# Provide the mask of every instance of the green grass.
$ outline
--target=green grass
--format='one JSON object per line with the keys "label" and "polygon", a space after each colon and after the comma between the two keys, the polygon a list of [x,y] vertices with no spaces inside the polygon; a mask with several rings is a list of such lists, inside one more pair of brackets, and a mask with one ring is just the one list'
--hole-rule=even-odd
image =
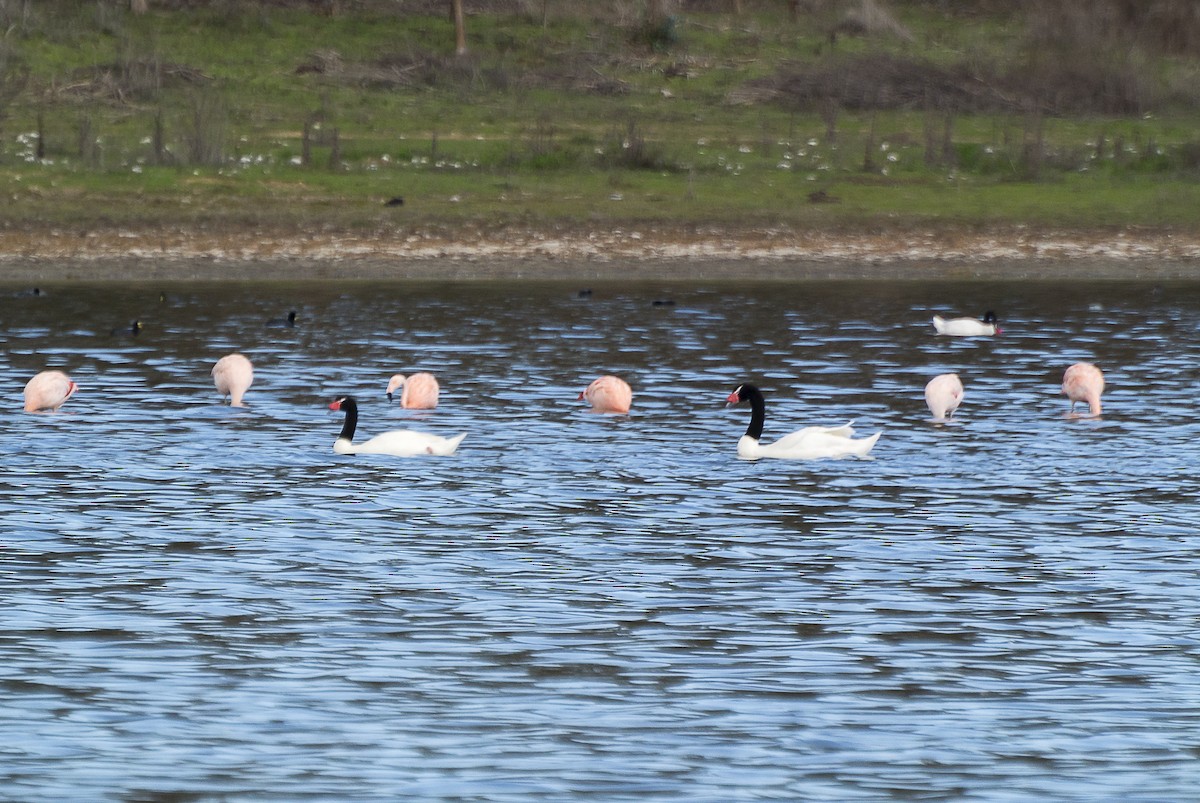
{"label": "green grass", "polygon": [[[218,10],[158,11],[136,18],[113,6],[63,4],[64,16],[35,20],[13,37],[13,59],[29,68],[30,82],[0,118],[0,192],[10,199],[0,220],[9,227],[224,225],[302,228],[314,225],[365,230],[400,225],[597,227],[634,225],[751,227],[775,225],[851,228],[936,226],[1200,227],[1200,112],[1178,110],[1134,118],[1042,119],[1045,154],[1036,165],[1026,157],[1035,122],[1021,114],[957,115],[952,124],[953,163],[927,164],[924,144],[930,125],[940,145],[943,121],[918,111],[840,111],[833,143],[817,110],[792,110],[771,102],[731,103],[729,94],[787,62],[827,58],[830,45],[817,24],[795,24],[767,8],[743,16],[686,15],[677,21],[678,40],[666,51],[639,45],[631,29],[563,16],[542,22],[511,13],[472,16],[469,26],[470,57],[457,62],[450,54],[453,36],[448,20],[376,10],[327,18],[296,9],[221,4]],[[1020,46],[1021,22],[1005,17],[947,18],[914,4],[901,10],[914,42],[841,38],[838,55],[883,48],[944,63],[996,60]],[[86,90],[99,67],[126,69],[153,60],[188,67],[194,80],[168,76],[160,84],[115,81],[119,94]],[[193,164],[188,156],[197,137],[220,140],[220,165]],[[344,73],[297,72],[320,51],[339,54]],[[164,122],[167,163],[157,165],[151,139],[157,116]],[[305,121],[320,123],[308,165],[299,165]],[[1176,57],[1155,67],[1180,77],[1196,73],[1197,64]],[[41,115],[46,158],[37,161],[31,136]],[[89,154],[79,148],[84,122],[98,144]],[[808,196],[821,189],[837,202],[812,204]],[[407,199],[401,211],[381,205],[396,194]],[[337,162],[328,132],[338,131]]]}

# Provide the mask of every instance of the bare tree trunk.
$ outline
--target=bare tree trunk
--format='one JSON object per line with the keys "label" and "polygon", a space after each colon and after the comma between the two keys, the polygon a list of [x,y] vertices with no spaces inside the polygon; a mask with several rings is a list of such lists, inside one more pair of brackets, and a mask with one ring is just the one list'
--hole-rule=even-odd
{"label": "bare tree trunk", "polygon": [[36,136],[37,140],[35,156],[39,162],[45,159],[45,138],[44,115],[42,108],[39,105],[36,118]]}
{"label": "bare tree trunk", "polygon": [[154,155],[153,163],[158,166],[163,166],[167,164],[167,151],[165,143],[165,136],[162,111],[160,107],[156,114],[154,124],[154,131],[152,140]]}
{"label": "bare tree trunk", "polygon": [[332,131],[332,144],[329,159],[329,169],[336,172],[341,166],[340,134],[339,129],[335,127]]}
{"label": "bare tree trunk", "polygon": [[463,0],[451,0],[451,9],[455,29],[456,51],[456,55],[461,56],[466,54],[467,50],[465,26],[465,19],[463,5]]}
{"label": "bare tree trunk", "polygon": [[957,162],[957,157],[953,141],[953,132],[954,116],[953,111],[947,111],[945,114],[943,130],[942,145],[942,162],[944,166],[955,167]]}
{"label": "bare tree trunk", "polygon": [[874,160],[874,152],[876,145],[876,120],[877,112],[873,110],[871,113],[870,122],[867,138],[864,147],[864,153],[863,172],[874,172],[876,168]]}

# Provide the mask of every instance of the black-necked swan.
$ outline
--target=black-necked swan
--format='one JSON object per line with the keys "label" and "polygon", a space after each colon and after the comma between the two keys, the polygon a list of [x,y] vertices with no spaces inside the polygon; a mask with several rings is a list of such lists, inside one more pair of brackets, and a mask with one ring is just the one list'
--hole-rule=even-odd
{"label": "black-necked swan", "polygon": [[864,457],[870,452],[882,433],[878,432],[867,438],[853,440],[852,421],[840,427],[809,426],[789,434],[772,443],[762,444],[760,440],[765,420],[765,403],[762,393],[753,384],[741,384],[727,397],[727,403],[732,404],[749,401],[752,409],[751,420],[745,434],[738,440],[737,451],[739,458],[750,460],[769,458],[803,460],[852,456]]}
{"label": "black-necked swan", "polygon": [[958,375],[953,373],[937,375],[927,383],[924,392],[926,402],[935,422],[940,422],[952,417],[954,413],[961,403],[964,395],[964,387]]}
{"label": "black-necked swan", "polygon": [[1074,415],[1075,405],[1079,402],[1086,402],[1089,406],[1089,411],[1092,416],[1100,416],[1102,409],[1101,398],[1105,385],[1103,374],[1098,367],[1090,363],[1081,362],[1072,365],[1065,371],[1062,384],[1062,393],[1066,395],[1071,402],[1070,414]]}
{"label": "black-necked swan", "polygon": [[37,374],[26,383],[24,390],[24,412],[55,411],[79,388],[64,371],[48,370]]}
{"label": "black-necked swan", "polygon": [[220,358],[212,369],[211,374],[216,389],[223,398],[230,398],[230,406],[237,407],[244,406],[242,402],[243,396],[253,382],[253,369],[251,361],[243,355],[238,353],[233,353]]}
{"label": "black-necked swan", "polygon": [[982,321],[976,318],[962,317],[947,320],[937,315],[933,315],[932,322],[937,334],[941,335],[967,337],[976,336],[990,336],[1003,332],[998,325],[998,319],[993,311],[987,311]]}
{"label": "black-necked swan", "polygon": [[432,374],[422,372],[407,376],[400,374],[393,375],[388,384],[386,392],[387,399],[391,401],[395,392],[398,388],[402,389],[400,403],[402,408],[409,409],[433,409],[437,407],[440,388],[437,380]]}
{"label": "black-necked swan", "polygon": [[433,455],[446,456],[454,454],[459,444],[466,436],[465,432],[451,438],[446,438],[412,430],[397,430],[385,432],[359,444],[354,444],[352,440],[355,433],[358,415],[356,400],[351,396],[343,396],[330,403],[329,409],[345,411],[344,425],[334,444],[334,452],[338,454],[380,454],[404,457],[422,455]]}
{"label": "black-necked swan", "polygon": [[587,401],[593,412],[602,413],[628,413],[631,405],[632,393],[630,386],[623,380],[618,377],[610,375],[605,375],[595,380],[583,391],[579,394],[578,399]]}

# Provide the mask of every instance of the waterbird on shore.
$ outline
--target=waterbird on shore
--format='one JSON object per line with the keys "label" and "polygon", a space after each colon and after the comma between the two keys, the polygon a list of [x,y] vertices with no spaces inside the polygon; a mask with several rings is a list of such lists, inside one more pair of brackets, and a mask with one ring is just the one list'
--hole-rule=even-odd
{"label": "waterbird on shore", "polygon": [[41,371],[28,381],[24,389],[24,412],[57,411],[62,405],[78,388],[77,384],[64,372],[56,370]]}
{"label": "waterbird on shore", "polygon": [[752,409],[751,420],[746,432],[738,441],[737,452],[740,459],[751,460],[766,458],[805,460],[853,456],[861,458],[867,456],[883,433],[878,432],[867,438],[853,439],[852,421],[838,427],[809,426],[786,435],[772,443],[760,443],[765,419],[765,400],[760,390],[752,384],[745,383],[736,387],[726,400],[728,405],[749,401]]}
{"label": "waterbird on shore", "polygon": [[396,389],[401,389],[400,406],[406,409],[435,409],[438,403],[440,387],[436,378],[430,373],[421,372],[406,376],[402,374],[393,375],[389,381],[386,391],[387,400],[392,401]]}
{"label": "waterbird on shore", "polygon": [[1064,374],[1061,391],[1071,402],[1070,415],[1074,415],[1076,403],[1087,402],[1091,416],[1098,416],[1102,413],[1101,396],[1105,386],[1105,382],[1102,371],[1094,364],[1083,362],[1073,364],[1067,368]]}
{"label": "waterbird on shore", "polygon": [[443,437],[413,430],[396,430],[385,432],[359,444],[353,443],[358,417],[357,403],[353,396],[343,396],[329,404],[329,410],[345,412],[344,425],[334,444],[333,450],[337,454],[377,454],[404,457],[423,455],[447,456],[454,454],[458,446],[466,436],[465,432],[450,438]]}
{"label": "waterbird on shore", "polygon": [[211,374],[216,389],[223,399],[229,398],[231,407],[240,407],[244,406],[242,402],[243,396],[253,382],[253,369],[251,361],[243,355],[238,353],[233,353],[220,358],[212,369]]}
{"label": "waterbird on shore", "polygon": [[578,400],[585,400],[590,406],[593,412],[602,413],[615,413],[624,414],[629,412],[632,399],[632,392],[630,386],[618,376],[606,375],[595,380],[584,390],[578,395]]}
{"label": "waterbird on shore", "polygon": [[957,374],[948,373],[936,376],[927,383],[924,392],[926,402],[935,422],[941,422],[951,417],[962,402],[964,391],[963,385]]}
{"label": "waterbird on shore", "polygon": [[960,317],[947,320],[937,315],[933,315],[932,322],[937,334],[941,335],[965,337],[978,336],[990,336],[1003,332],[998,325],[998,320],[994,312],[989,310],[985,314],[983,320],[967,317]]}

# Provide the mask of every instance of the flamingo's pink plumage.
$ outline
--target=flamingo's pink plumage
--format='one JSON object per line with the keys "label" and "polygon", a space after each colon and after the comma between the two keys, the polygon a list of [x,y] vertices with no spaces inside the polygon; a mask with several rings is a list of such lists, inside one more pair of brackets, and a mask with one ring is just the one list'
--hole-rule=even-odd
{"label": "flamingo's pink plumage", "polygon": [[411,409],[433,409],[437,406],[440,388],[437,380],[431,373],[417,373],[409,376],[398,374],[391,377],[386,391],[389,401],[397,388],[402,388],[400,403],[402,408]]}
{"label": "flamingo's pink plumage", "polygon": [[53,370],[40,372],[28,381],[24,389],[24,412],[34,412],[47,410],[55,412],[79,387],[64,372]]}
{"label": "flamingo's pink plumage", "polygon": [[950,373],[936,376],[926,385],[924,393],[926,401],[935,421],[941,421],[951,417],[961,403],[964,393],[964,389],[961,381],[957,374]]}
{"label": "flamingo's pink plumage", "polygon": [[243,406],[242,398],[253,382],[253,370],[251,361],[243,355],[235,353],[223,357],[216,363],[211,373],[217,391],[224,397],[230,397],[230,406],[239,407]]}
{"label": "flamingo's pink plumage", "polygon": [[1099,368],[1092,364],[1081,362],[1072,365],[1065,371],[1062,386],[1062,391],[1072,403],[1071,408],[1072,415],[1078,402],[1086,402],[1089,406],[1089,411],[1092,416],[1099,416],[1102,410],[1101,398],[1105,385],[1103,374]]}
{"label": "flamingo's pink plumage", "polygon": [[586,400],[594,412],[603,413],[628,413],[631,405],[632,393],[630,386],[623,380],[618,377],[610,375],[605,375],[592,382],[584,391],[579,394],[578,400]]}

